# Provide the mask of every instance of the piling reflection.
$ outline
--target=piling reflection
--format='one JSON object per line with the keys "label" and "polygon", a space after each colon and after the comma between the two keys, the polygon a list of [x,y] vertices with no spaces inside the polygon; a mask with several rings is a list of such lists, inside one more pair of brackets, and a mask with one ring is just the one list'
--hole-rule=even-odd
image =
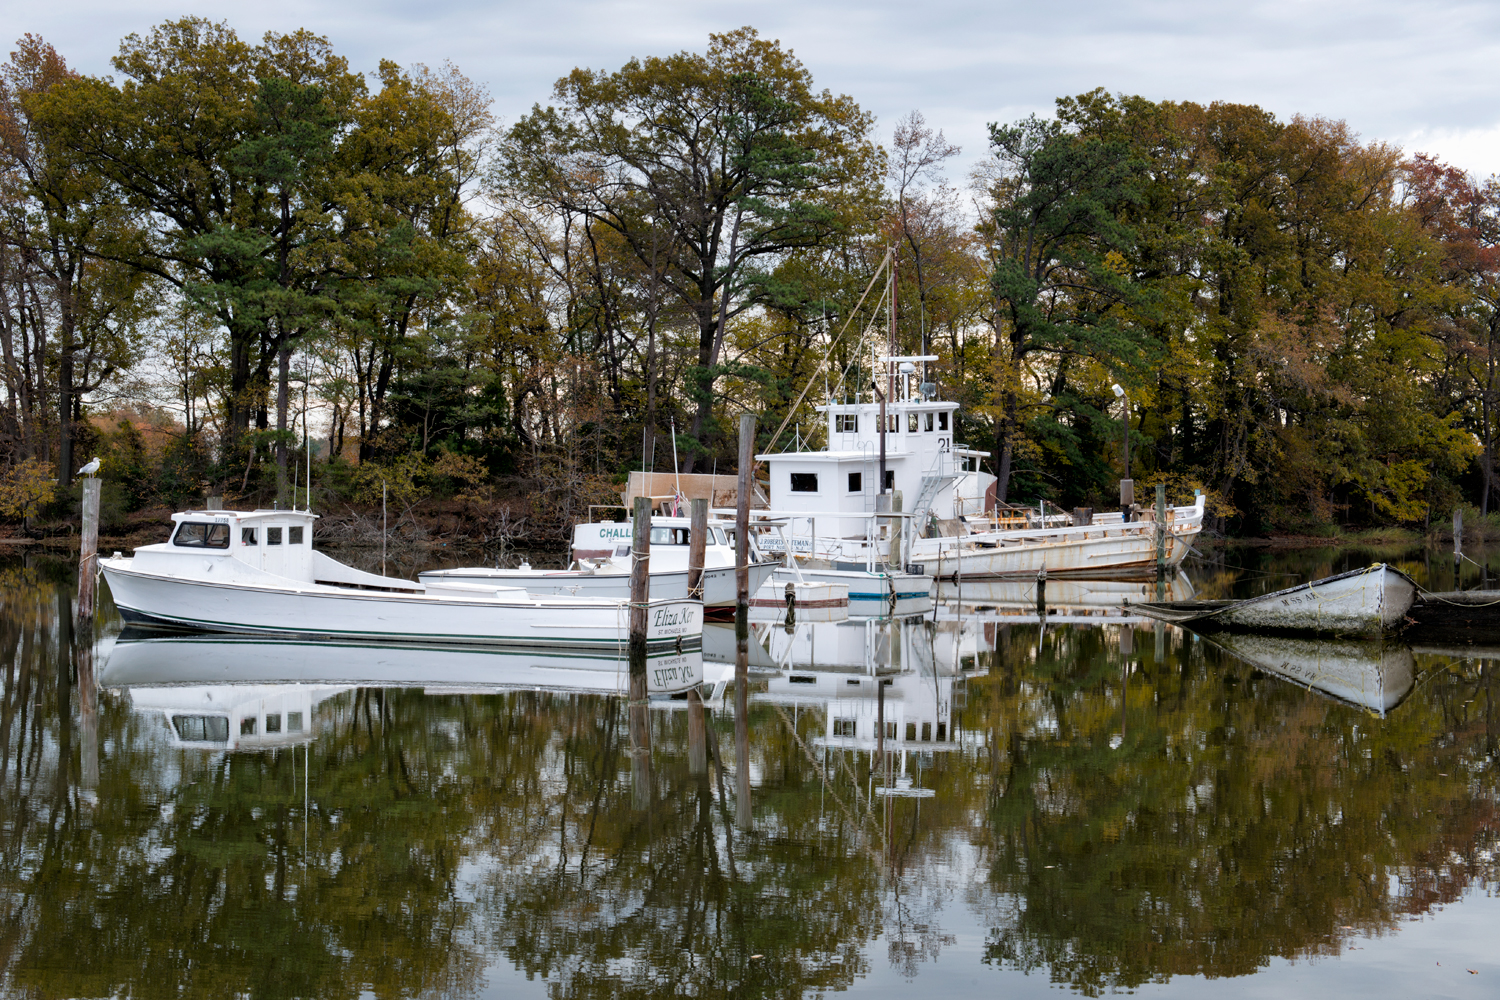
{"label": "piling reflection", "polygon": [[126,635],[102,646],[89,684],[89,644],[68,641],[65,577],[32,568],[1,577],[0,826],[0,901],[10,930],[0,947],[5,992],[46,998],[108,994],[477,996],[498,968],[519,970],[570,996],[791,995],[847,989],[881,967],[918,979],[961,936],[990,968],[970,970],[986,994],[1007,971],[1030,971],[1090,993],[1185,975],[1249,975],[1275,956],[1335,955],[1351,933],[1385,932],[1478,886],[1496,887],[1497,682],[1486,651],[1402,648],[1417,682],[1395,700],[1382,673],[1380,704],[1324,694],[1263,664],[1172,629],[928,619],[754,628],[728,663],[705,656],[703,687],[639,697],[620,663],[479,650],[395,649]]}

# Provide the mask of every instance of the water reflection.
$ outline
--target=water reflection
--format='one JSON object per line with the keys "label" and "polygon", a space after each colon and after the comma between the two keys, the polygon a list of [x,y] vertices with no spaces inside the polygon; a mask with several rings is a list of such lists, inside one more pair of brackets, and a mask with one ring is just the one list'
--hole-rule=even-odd
{"label": "water reflection", "polygon": [[1415,682],[1415,662],[1412,648],[1400,640],[1360,639],[1319,640],[1244,633],[1223,633],[1204,637],[1206,641],[1257,668],[1330,697],[1383,715],[1397,706],[1412,689]]}
{"label": "water reflection", "polygon": [[[97,691],[87,680],[88,641],[68,636],[68,574],[37,565],[0,574],[3,699],[0,703],[0,903],[8,929],[0,949],[4,992],[20,995],[468,996],[526,988],[567,996],[800,996],[846,989],[884,973],[970,996],[1014,989],[1021,972],[1092,994],[1189,976],[1264,975],[1271,958],[1335,955],[1364,932],[1399,954],[1402,921],[1496,884],[1497,685],[1490,652],[1423,647],[1379,654],[1378,684],[1354,685],[1366,661],[1347,651],[1317,655],[1330,697],[1274,666],[1171,629],[1144,631],[1109,621],[1061,626],[988,618],[758,627],[737,680],[733,642],[715,658],[705,637],[705,693],[632,699],[620,664],[474,650],[361,648],[312,643],[125,637],[99,646]],[[1402,661],[1418,681],[1391,699]]]}

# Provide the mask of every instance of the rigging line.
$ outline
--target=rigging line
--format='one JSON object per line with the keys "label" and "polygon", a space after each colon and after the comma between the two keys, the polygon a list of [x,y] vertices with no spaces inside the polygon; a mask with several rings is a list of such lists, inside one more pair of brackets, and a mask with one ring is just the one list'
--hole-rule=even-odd
{"label": "rigging line", "polygon": [[831,344],[823,359],[795,401],[789,409],[785,417],[764,448],[764,452],[768,453],[774,446],[776,441],[789,423],[809,392],[818,373],[826,368],[834,350],[857,316],[866,299],[880,277],[890,265],[892,251],[888,249],[884,258],[845,323],[843,328]]}

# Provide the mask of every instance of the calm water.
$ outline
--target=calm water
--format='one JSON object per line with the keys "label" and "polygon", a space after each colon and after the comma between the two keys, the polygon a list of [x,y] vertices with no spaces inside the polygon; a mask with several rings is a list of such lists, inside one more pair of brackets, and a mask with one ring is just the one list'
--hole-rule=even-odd
{"label": "calm water", "polygon": [[[74,580],[67,564],[31,559],[0,563],[0,839],[0,990],[15,996],[373,997],[626,996],[1041,996],[1063,991],[1264,997],[1500,996],[1499,680],[1486,650],[1396,644],[1229,650],[1182,632],[1095,622],[1040,627],[992,604],[930,621],[754,629],[744,752],[737,749],[732,629],[705,637],[705,707],[653,700],[633,725],[619,664],[488,653],[191,640],[121,641],[106,596],[96,649],[66,626]],[[1250,594],[1372,561],[1368,553],[1228,553],[1189,570],[1199,597]],[[1450,557],[1420,554],[1399,563],[1433,591],[1454,587]]]}

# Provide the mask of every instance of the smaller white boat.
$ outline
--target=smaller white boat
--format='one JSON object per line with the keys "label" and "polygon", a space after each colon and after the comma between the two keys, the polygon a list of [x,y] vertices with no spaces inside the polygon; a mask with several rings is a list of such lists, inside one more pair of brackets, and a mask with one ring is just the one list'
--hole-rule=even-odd
{"label": "smaller white boat", "polygon": [[838,584],[794,581],[785,583],[778,596],[773,587],[768,587],[752,596],[749,606],[750,619],[754,621],[830,622],[843,621],[849,617],[849,596],[847,586]]}
{"label": "smaller white boat", "polygon": [[[537,570],[525,564],[518,568],[466,567],[426,571],[418,575],[422,583],[451,583],[521,587],[534,596],[571,596],[620,600],[629,600],[633,525],[628,522],[592,522],[574,525],[571,568],[567,570]],[[650,544],[650,596],[654,599],[684,599],[688,598],[688,569],[690,518],[652,516]],[[734,547],[722,524],[710,522],[705,542],[702,586],[705,614],[711,619],[732,616],[736,608],[737,588]],[[770,577],[776,561],[753,561],[749,568],[750,593],[754,595]]]}
{"label": "smaller white boat", "polygon": [[1130,605],[1131,610],[1143,616],[1187,626],[1197,631],[1224,629],[1297,632],[1340,635],[1377,634],[1404,626],[1419,589],[1414,581],[1404,573],[1382,562],[1362,569],[1351,571],[1247,600],[1144,603]]}
{"label": "smaller white boat", "polygon": [[[117,553],[99,564],[125,622],[205,631],[385,642],[438,642],[615,651],[629,642],[629,601],[565,597],[535,598],[522,588],[443,581],[420,583],[362,572],[311,549],[312,528],[317,516],[307,511],[262,510],[243,512],[217,510],[173,514],[174,529],[169,542],[136,548],[133,558]],[[683,599],[649,601],[647,619],[647,648],[697,646],[704,620],[701,601]]]}

